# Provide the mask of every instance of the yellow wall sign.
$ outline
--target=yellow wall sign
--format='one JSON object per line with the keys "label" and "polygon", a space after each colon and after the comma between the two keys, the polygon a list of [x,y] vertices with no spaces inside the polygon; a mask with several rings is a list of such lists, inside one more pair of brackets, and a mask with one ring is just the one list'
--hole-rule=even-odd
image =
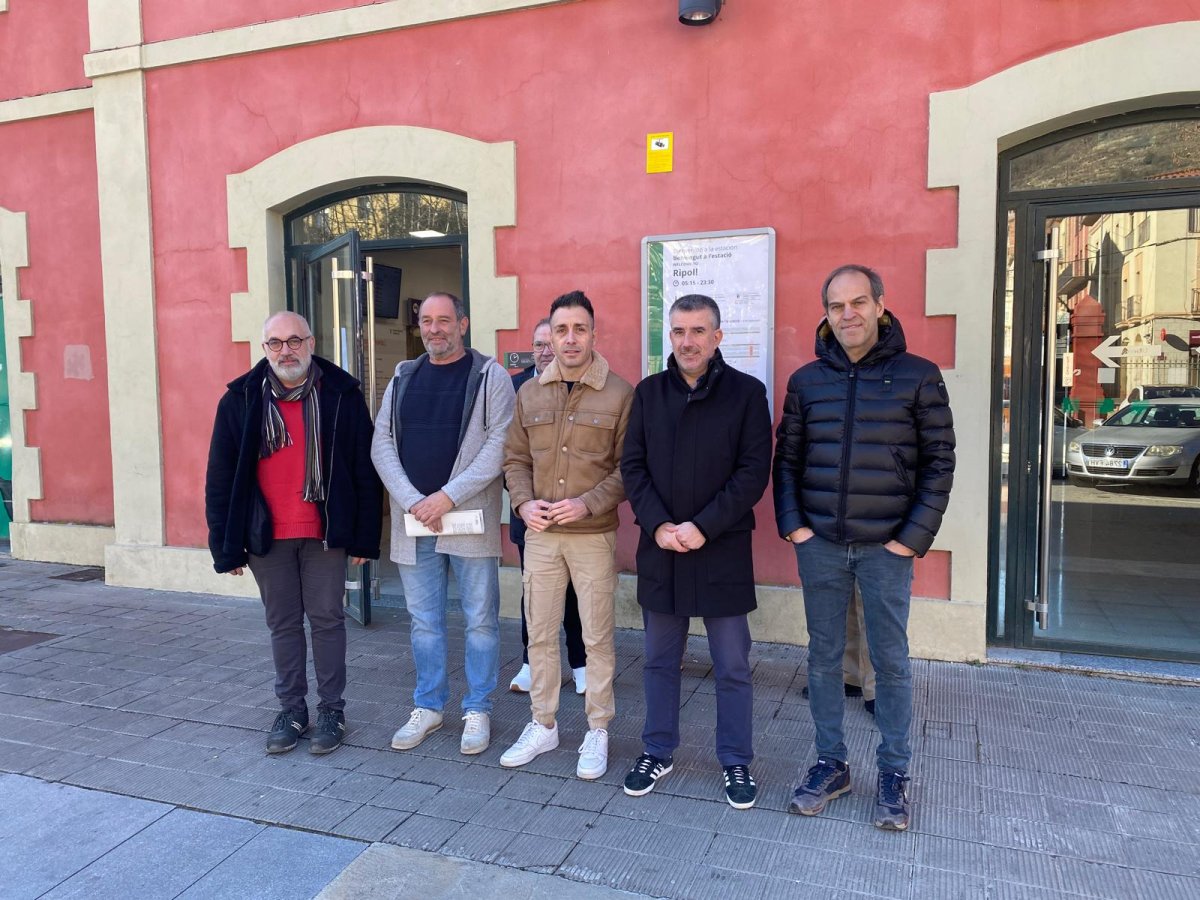
{"label": "yellow wall sign", "polygon": [[672,172],[673,168],[673,132],[647,134],[646,153],[646,173]]}

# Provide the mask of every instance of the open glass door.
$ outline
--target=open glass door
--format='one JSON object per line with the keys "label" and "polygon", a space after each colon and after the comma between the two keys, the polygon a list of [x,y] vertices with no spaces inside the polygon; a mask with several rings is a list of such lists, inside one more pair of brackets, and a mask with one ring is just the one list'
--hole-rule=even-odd
{"label": "open glass door", "polygon": [[[353,230],[309,252],[303,262],[302,312],[312,325],[317,354],[334,362],[361,382],[372,417],[375,403],[374,318],[373,285],[371,278],[371,260],[360,260],[358,231]],[[344,603],[348,615],[363,625],[371,624],[371,601],[378,590],[375,562],[369,561],[359,566],[347,564]]]}
{"label": "open glass door", "polygon": [[1024,564],[1014,568],[1029,616],[1017,637],[1027,646],[1173,658],[1194,658],[1200,639],[1200,558],[1194,549],[1200,545],[1200,194],[1171,197],[1034,205],[1027,221],[1032,257],[1026,287],[1027,307],[1014,309],[1013,326],[1023,334],[1025,372],[1013,379],[1008,485],[1024,506],[1008,541],[1025,545]]}

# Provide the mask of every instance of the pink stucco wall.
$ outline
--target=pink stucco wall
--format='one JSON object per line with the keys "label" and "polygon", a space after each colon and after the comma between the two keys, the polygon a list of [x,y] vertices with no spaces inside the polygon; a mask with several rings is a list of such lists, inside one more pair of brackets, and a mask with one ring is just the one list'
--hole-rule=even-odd
{"label": "pink stucco wall", "polygon": [[144,40],[151,42],[199,34],[236,27],[280,20],[333,10],[372,5],[379,0],[258,0],[250,4],[242,0],[206,0],[202,2],[181,3],[177,0],[142,0]]}
{"label": "pink stucco wall", "polygon": [[[929,93],[965,85],[1028,58],[1114,32],[1191,15],[1188,1],[1135,5],[1107,0],[1017,0],[956,5],[920,0],[869,4],[823,4],[793,15],[769,0],[738,0],[710,28],[682,28],[667,5],[634,0],[590,1],[152,72],[148,76],[168,533],[170,544],[203,544],[203,447],[192,432],[210,416],[223,383],[245,369],[246,349],[229,345],[229,293],[244,286],[243,262],[227,247],[225,179],[299,141],[336,130],[383,124],[417,125],[517,145],[518,225],[496,233],[499,271],[520,277],[521,328],[500,336],[500,350],[523,347],[530,328],[558,292],[581,287],[597,302],[601,352],[630,380],[639,377],[640,238],[652,234],[771,225],[777,230],[775,389],[778,412],[788,374],[811,357],[821,279],[833,266],[853,258],[879,268],[913,349],[947,366],[991,363],[954,360],[954,320],[924,317],[925,252],[956,241],[956,195],[926,188]],[[795,560],[775,537],[770,501],[760,505],[756,565],[760,582],[795,583]],[[676,132],[675,172],[664,175],[644,174],[644,135],[662,129]],[[948,557],[934,553],[918,571],[918,594],[948,596]],[[621,563],[630,567],[635,536],[628,524],[620,536]]]}
{"label": "pink stucco wall", "polygon": [[[36,375],[37,408],[26,414],[27,444],[40,450],[45,498],[31,504],[31,517],[36,521],[111,524],[113,520],[112,467],[108,411],[107,358],[99,250],[99,230],[92,114],[82,113],[41,120],[0,125],[0,208],[27,213],[29,267],[18,270],[21,299],[31,300],[33,336],[21,340],[22,369]],[[17,299],[5,284],[5,303]],[[90,358],[90,378],[81,361]]]}
{"label": "pink stucco wall", "polygon": [[83,56],[89,49],[87,0],[55,0],[51,3],[28,0],[10,0],[8,12],[0,13],[0,101],[87,86],[88,82],[83,73]]}

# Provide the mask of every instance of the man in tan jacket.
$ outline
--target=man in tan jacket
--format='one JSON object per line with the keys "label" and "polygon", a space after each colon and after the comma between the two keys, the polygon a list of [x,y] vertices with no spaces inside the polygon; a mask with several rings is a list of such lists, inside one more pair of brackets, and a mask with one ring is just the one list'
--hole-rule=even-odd
{"label": "man in tan jacket", "polygon": [[561,680],[558,638],[568,581],[575,584],[587,658],[585,707],[590,727],[579,750],[578,777],[591,780],[601,777],[607,769],[608,725],[615,712],[612,684],[615,662],[613,638],[617,507],[625,496],[619,465],[634,389],[610,370],[607,361],[594,351],[595,323],[591,302],[581,291],[559,296],[551,305],[551,339],[556,357],[541,375],[521,386],[505,446],[504,472],[513,508],[527,525],[524,579],[525,616],[528,623],[532,718],[517,741],[501,758],[501,766],[517,767],[558,746],[557,713]]}

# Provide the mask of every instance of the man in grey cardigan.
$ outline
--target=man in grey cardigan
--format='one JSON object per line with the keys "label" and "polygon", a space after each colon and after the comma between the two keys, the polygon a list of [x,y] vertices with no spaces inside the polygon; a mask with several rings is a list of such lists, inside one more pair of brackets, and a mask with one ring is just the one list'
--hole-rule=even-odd
{"label": "man in grey cardigan", "polygon": [[[462,754],[482,753],[490,742],[490,712],[499,669],[499,599],[498,564],[500,555],[501,473],[505,435],[514,410],[514,392],[508,374],[494,359],[463,347],[468,321],[461,301],[452,294],[439,292],[426,297],[419,310],[419,326],[426,353],[415,360],[401,362],[383,398],[375,424],[371,458],[392,500],[391,559],[397,563],[411,620],[411,639],[416,672],[413,711],[391,740],[394,750],[412,749],[441,726],[448,697],[446,608],[448,572],[453,567],[465,621],[465,668],[468,689],[462,701],[464,725],[460,747]],[[443,516],[453,510],[482,511],[483,533],[450,533],[443,528]],[[417,530],[433,532],[426,536],[412,535],[403,514],[411,513]]]}

